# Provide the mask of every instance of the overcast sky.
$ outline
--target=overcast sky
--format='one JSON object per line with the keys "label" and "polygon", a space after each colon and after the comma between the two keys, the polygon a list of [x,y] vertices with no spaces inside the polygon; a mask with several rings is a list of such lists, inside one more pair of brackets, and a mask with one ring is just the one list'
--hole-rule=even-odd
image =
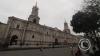
{"label": "overcast sky", "polygon": [[[70,27],[70,20],[72,19],[72,15],[78,10],[80,9],[82,2],[82,0],[37,0],[38,5],[39,9],[40,24],[44,25],[44,24],[51,27],[57,27],[62,30],[63,30],[64,21],[66,20],[68,23]],[[0,21],[4,23],[6,23],[9,16],[14,16],[22,19],[27,20],[28,17],[31,13],[33,5],[35,5],[36,0],[0,0]]]}

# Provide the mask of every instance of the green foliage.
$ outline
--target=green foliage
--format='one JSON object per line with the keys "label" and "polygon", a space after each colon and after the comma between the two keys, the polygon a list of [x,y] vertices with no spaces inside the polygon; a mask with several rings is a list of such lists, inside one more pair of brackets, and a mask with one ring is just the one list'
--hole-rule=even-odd
{"label": "green foliage", "polygon": [[90,55],[91,56],[93,55],[94,56],[100,56],[100,38],[99,34],[100,28],[100,0],[85,0],[85,5],[84,5],[82,10],[80,11],[79,11],[73,15],[71,22],[71,26],[73,27],[73,31],[77,33],[81,33],[82,32],[86,34],[84,36],[91,40],[91,44],[95,47],[93,48],[97,48],[99,49],[94,51],[93,49],[94,54],[93,52],[92,55]]}
{"label": "green foliage", "polygon": [[86,33],[94,31],[98,29],[100,25],[100,1],[96,0],[85,0],[84,3],[83,9],[80,11],[79,11],[73,15],[71,22],[71,26],[73,27],[73,31],[77,33],[82,33],[80,32]]}
{"label": "green foliage", "polygon": [[98,13],[92,12],[82,12],[81,11],[77,12],[75,15],[74,14],[71,22],[71,26],[73,26],[73,31],[77,33],[82,33],[80,32],[87,33],[98,29],[99,27],[98,21],[100,17],[99,15],[96,14]]}

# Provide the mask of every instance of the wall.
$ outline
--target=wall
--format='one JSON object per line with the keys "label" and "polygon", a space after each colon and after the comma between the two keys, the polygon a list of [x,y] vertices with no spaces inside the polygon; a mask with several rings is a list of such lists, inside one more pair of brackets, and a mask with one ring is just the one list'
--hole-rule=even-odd
{"label": "wall", "polygon": [[0,42],[3,42],[4,38],[7,28],[7,24],[0,23]]}

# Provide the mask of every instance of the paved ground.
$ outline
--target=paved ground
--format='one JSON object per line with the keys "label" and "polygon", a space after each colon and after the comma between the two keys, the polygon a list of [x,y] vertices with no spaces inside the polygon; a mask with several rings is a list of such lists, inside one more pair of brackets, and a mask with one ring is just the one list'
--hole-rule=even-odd
{"label": "paved ground", "polygon": [[43,50],[39,49],[35,49],[23,50],[18,50],[4,51],[0,51],[0,56],[72,56],[73,55],[71,51],[71,48],[51,48],[47,49],[41,49]]}

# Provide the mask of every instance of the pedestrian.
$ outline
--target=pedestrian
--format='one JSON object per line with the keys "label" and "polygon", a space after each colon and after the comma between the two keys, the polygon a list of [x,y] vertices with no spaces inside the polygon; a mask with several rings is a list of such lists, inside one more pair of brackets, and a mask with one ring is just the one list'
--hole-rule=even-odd
{"label": "pedestrian", "polygon": [[81,50],[78,48],[77,53],[76,51],[75,56],[81,56],[82,54]]}
{"label": "pedestrian", "polygon": [[43,51],[42,47],[40,47],[40,51]]}

